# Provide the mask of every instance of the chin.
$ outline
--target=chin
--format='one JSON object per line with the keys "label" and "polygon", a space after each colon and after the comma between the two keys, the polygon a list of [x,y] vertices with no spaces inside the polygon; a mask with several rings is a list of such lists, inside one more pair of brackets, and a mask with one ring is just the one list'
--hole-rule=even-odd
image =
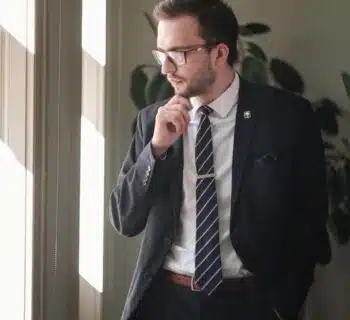
{"label": "chin", "polygon": [[175,86],[174,89],[176,95],[179,95],[185,98],[190,98],[192,95],[191,91],[186,88],[187,87],[180,88]]}
{"label": "chin", "polygon": [[176,95],[178,95],[188,99],[189,98],[192,96],[188,91],[184,90],[175,90]]}

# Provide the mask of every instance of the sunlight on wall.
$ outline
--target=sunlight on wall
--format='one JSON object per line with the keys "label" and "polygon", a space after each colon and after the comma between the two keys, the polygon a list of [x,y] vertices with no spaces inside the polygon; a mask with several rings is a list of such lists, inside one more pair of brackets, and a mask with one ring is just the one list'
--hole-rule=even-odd
{"label": "sunlight on wall", "polygon": [[0,25],[4,27],[12,36],[33,54],[35,45],[34,39],[35,37],[34,27],[35,11],[35,0],[0,0]]}
{"label": "sunlight on wall", "polygon": [[81,143],[81,160],[80,211],[80,248],[79,269],[80,275],[94,287],[99,292],[103,292],[103,233],[104,211],[103,203],[104,191],[104,140],[103,135],[99,134],[91,122],[82,116],[81,131],[82,136]]}
{"label": "sunlight on wall", "polygon": [[0,122],[2,122],[3,138],[0,142],[0,270],[0,305],[1,319],[22,320],[32,320],[32,297],[33,203],[33,174],[27,168],[29,158],[32,154],[32,122],[32,109],[30,109],[32,93],[32,73],[27,70],[32,67],[29,55],[34,55],[35,21],[35,0],[0,0],[0,26],[2,30],[2,37],[0,37],[0,63],[2,67],[0,77]]}
{"label": "sunlight on wall", "polygon": [[[26,181],[30,186],[33,178],[32,174],[25,169],[22,164],[20,164],[11,150],[4,142],[0,141],[0,201],[1,207],[0,216],[1,220],[0,227],[0,259],[1,263],[0,270],[0,281],[1,285],[0,296],[0,305],[1,319],[6,319],[17,320],[24,319],[25,308],[24,299],[24,291],[32,288],[25,288],[26,284],[25,274],[26,268],[25,258],[31,261],[31,250],[26,258],[26,195],[31,192],[26,191]],[[25,319],[30,319],[30,314],[28,314]]]}
{"label": "sunlight on wall", "polygon": [[[83,50],[93,57],[101,66],[105,66],[106,44],[106,1],[90,0],[83,0],[83,5],[82,9],[83,13],[82,22],[83,20],[82,39],[82,44]],[[5,1],[7,0],[0,0]]]}
{"label": "sunlight on wall", "polygon": [[30,171],[26,170],[26,232],[26,243],[25,266],[25,273],[26,277],[25,282],[25,296],[24,300],[25,306],[25,320],[32,320],[32,299],[33,301],[32,293],[33,285],[32,281],[33,259],[33,244],[32,246],[33,238],[33,183],[33,175]]}
{"label": "sunlight on wall", "polygon": [[96,0],[83,0],[82,35],[83,60],[82,103],[83,116],[81,122],[81,145],[80,198],[80,238],[79,269],[80,275],[98,291],[103,292],[103,250],[104,206],[104,138],[98,129],[102,130],[103,108],[103,68],[105,64],[106,28],[106,1]]}

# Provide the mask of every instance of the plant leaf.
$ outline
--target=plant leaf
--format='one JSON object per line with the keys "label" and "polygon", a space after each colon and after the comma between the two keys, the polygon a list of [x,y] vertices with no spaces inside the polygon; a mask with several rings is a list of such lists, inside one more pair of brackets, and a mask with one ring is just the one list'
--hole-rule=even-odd
{"label": "plant leaf", "polygon": [[159,93],[164,82],[165,81],[167,81],[164,75],[161,73],[159,69],[157,71],[151,78],[147,83],[145,90],[146,102],[147,105],[155,103],[157,101],[159,101],[157,97]]}
{"label": "plant leaf", "polygon": [[270,65],[270,69],[276,82],[283,88],[296,93],[300,94],[304,94],[304,83],[302,78],[297,70],[288,63],[277,58],[272,58]]}
{"label": "plant leaf", "polygon": [[345,178],[346,190],[347,202],[347,206],[348,214],[350,214],[349,212],[350,210],[350,159],[346,159],[345,161],[344,168]]}
{"label": "plant leaf", "polygon": [[327,170],[327,181],[329,193],[331,212],[335,211],[339,206],[343,199],[344,182],[339,171],[332,167],[328,167]]}
{"label": "plant leaf", "polygon": [[142,65],[138,65],[137,67],[143,69],[148,69],[146,68],[150,69],[157,70],[159,69],[159,66],[154,64],[140,64]]}
{"label": "plant leaf", "polygon": [[349,139],[348,139],[344,137],[342,137],[341,140],[343,144],[348,151],[350,151],[350,143]]}
{"label": "plant leaf", "polygon": [[164,80],[161,86],[157,95],[157,101],[161,101],[172,97],[174,94],[174,90],[173,88],[167,79],[164,76],[165,82]]}
{"label": "plant leaf", "polygon": [[350,100],[350,74],[349,74],[345,72],[342,73],[343,82],[345,86],[347,95]]}
{"label": "plant leaf", "polygon": [[270,31],[270,27],[268,25],[261,23],[247,23],[249,24],[241,25],[239,27],[239,34],[242,36],[250,36],[254,35],[267,33]]}
{"label": "plant leaf", "polygon": [[349,243],[350,237],[350,215],[345,212],[344,210],[339,207],[334,211],[331,213],[329,224],[332,232],[335,237],[336,240],[339,245],[345,245]]}
{"label": "plant leaf", "polygon": [[248,48],[248,52],[256,58],[261,60],[265,62],[267,61],[266,55],[262,49],[261,47],[256,44],[252,42],[247,42]]}
{"label": "plant leaf", "polygon": [[151,15],[146,12],[143,12],[144,15],[155,36],[157,36],[157,27],[155,22]]}
{"label": "plant leaf", "polygon": [[332,150],[336,149],[335,148],[335,147],[334,145],[327,141],[323,141],[323,145],[325,149]]}
{"label": "plant leaf", "polygon": [[146,106],[145,95],[145,89],[148,79],[148,78],[146,74],[143,69],[144,67],[145,66],[141,65],[134,68],[131,74],[130,96],[135,106],[139,109],[141,109]]}
{"label": "plant leaf", "polygon": [[318,118],[320,126],[325,133],[330,136],[335,136],[339,133],[339,128],[337,118],[338,115],[341,115],[341,111],[340,109],[335,102],[327,98],[324,98],[315,104],[316,108],[315,112]]}
{"label": "plant leaf", "polygon": [[258,60],[253,57],[248,56],[243,60],[241,68],[242,77],[247,80],[252,82],[264,84],[267,84],[268,80],[267,72],[265,63],[264,63],[260,60]]}

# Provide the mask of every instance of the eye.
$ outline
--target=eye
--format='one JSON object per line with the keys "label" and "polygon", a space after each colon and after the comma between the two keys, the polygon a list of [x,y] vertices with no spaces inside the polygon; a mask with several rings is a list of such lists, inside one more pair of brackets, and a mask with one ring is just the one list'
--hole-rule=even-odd
{"label": "eye", "polygon": [[176,61],[176,64],[181,64],[185,62],[185,53],[180,51],[170,51],[169,50],[168,55],[175,63]]}

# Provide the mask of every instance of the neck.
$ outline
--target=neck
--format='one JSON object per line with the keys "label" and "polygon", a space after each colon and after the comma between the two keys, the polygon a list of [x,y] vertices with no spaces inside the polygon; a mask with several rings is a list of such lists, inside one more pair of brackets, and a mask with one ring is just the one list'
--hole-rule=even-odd
{"label": "neck", "polygon": [[211,103],[211,102],[215,100],[224,92],[225,92],[232,83],[236,75],[235,70],[232,68],[228,68],[218,74],[217,78],[213,84],[208,88],[206,92],[201,95],[197,96],[196,99],[201,102],[202,105]]}

